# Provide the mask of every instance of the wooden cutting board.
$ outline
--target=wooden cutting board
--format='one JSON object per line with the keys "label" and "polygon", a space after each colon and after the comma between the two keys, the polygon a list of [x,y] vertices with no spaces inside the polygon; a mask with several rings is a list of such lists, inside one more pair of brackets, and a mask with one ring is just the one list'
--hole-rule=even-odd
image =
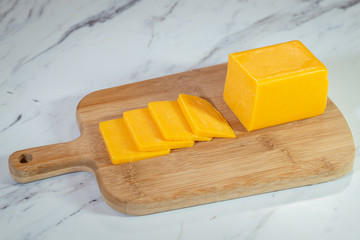
{"label": "wooden cutting board", "polygon": [[[12,154],[9,159],[9,167],[11,175],[16,181],[24,183],[76,171],[89,171],[95,175],[104,199],[111,207],[123,213],[134,215],[142,215],[251,195],[323,182],[339,178],[351,170],[355,152],[353,140],[350,130],[344,118],[333,102],[329,99],[325,113],[320,116],[251,132],[247,132],[222,99],[223,88],[226,74],[226,64],[214,66],[94,92],[83,98],[77,108],[77,121],[82,135],[74,141],[22,150]],[[124,111],[146,107],[150,101],[176,100],[180,92],[199,96],[208,100],[220,111],[229,122],[237,135],[237,139],[224,139],[216,138],[209,142],[198,142],[191,148],[172,150],[169,155],[125,164],[113,165],[110,160],[98,129],[99,122],[116,118],[121,118]]]}

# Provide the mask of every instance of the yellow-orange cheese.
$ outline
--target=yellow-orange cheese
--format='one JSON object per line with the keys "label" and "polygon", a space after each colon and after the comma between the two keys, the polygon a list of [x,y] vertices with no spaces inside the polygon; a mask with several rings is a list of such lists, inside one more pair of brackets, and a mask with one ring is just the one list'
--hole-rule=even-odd
{"label": "yellow-orange cheese", "polygon": [[228,64],[228,68],[223,96],[225,101],[241,122],[248,131],[276,125],[319,115],[324,112],[326,105],[328,84],[326,67],[299,41],[293,41],[256,49],[230,54]]}
{"label": "yellow-orange cheese", "polygon": [[164,139],[156,125],[153,120],[147,108],[141,108],[124,112],[123,116],[125,123],[139,150],[144,151],[153,151],[171,149],[178,148],[189,147],[193,146],[194,142],[190,140],[176,141],[171,141]]}
{"label": "yellow-orange cheese", "polygon": [[113,164],[117,164],[140,160],[168,154],[171,150],[167,149],[159,151],[152,151],[146,152],[138,150],[123,121],[123,119],[115,119],[111,120],[105,121],[99,124],[100,131],[108,152],[111,160]]}
{"label": "yellow-orange cheese", "polygon": [[236,136],[233,130],[227,121],[222,115],[222,114],[215,109],[213,105],[204,99],[197,96],[193,96],[185,94],[180,94],[177,101],[181,110],[183,113],[193,132],[197,135],[207,137],[216,137],[231,138],[235,138]]}
{"label": "yellow-orange cheese", "polygon": [[165,139],[170,140],[182,140],[205,141],[210,141],[211,138],[199,136],[194,134],[191,129],[180,109],[178,105],[177,101],[160,101],[156,102],[152,102],[148,104],[148,108],[151,115],[154,121]]}

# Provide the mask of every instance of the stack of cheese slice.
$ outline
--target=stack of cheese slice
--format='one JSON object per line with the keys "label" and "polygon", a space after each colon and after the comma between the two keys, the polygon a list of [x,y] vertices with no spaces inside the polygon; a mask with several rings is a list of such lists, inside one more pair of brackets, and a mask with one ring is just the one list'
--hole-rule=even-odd
{"label": "stack of cheese slice", "polygon": [[123,118],[105,121],[100,123],[100,132],[104,141],[111,160],[113,164],[117,164],[140,160],[153,157],[165,155],[170,153],[170,149],[190,147],[194,146],[194,141],[210,141],[213,137],[232,138],[237,137],[224,117],[207,101],[199,97],[185,94],[180,94],[177,101],[166,101],[152,102],[148,104],[148,108],[144,108],[132,110],[123,113]]}

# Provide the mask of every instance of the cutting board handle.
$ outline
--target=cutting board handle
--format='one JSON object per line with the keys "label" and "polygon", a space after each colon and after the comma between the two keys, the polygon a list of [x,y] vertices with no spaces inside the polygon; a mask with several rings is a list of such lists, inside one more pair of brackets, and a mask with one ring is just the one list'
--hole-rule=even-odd
{"label": "cutting board handle", "polygon": [[23,150],[15,152],[9,157],[9,169],[12,176],[17,182],[24,183],[42,179],[76,171],[92,171],[91,161],[86,156],[86,148],[88,145],[84,139],[80,137],[79,138],[69,142],[62,143],[38,147]]}

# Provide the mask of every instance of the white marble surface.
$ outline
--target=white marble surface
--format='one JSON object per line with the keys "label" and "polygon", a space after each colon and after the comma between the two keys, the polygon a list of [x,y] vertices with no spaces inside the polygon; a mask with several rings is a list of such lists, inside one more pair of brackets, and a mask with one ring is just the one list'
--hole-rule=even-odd
{"label": "white marble surface", "polygon": [[[360,0],[288,1],[284,0],[262,1],[241,0],[237,1],[225,0],[221,1],[161,0],[157,1],[139,0],[126,1],[94,0],[63,1],[41,0],[32,1],[4,0],[0,2],[0,165],[0,239],[106,239],[359,239],[360,233],[360,149]],[[11,177],[8,170],[8,157],[14,151],[31,147],[72,140],[79,135],[75,119],[76,106],[81,98],[92,91],[225,62],[229,53],[286,41],[300,39],[329,69],[329,95],[345,116],[352,131],[356,147],[355,166],[348,175],[332,182],[243,198],[140,217],[128,216],[114,211],[103,201],[95,179],[90,173],[74,173],[26,184],[18,184]]]}

